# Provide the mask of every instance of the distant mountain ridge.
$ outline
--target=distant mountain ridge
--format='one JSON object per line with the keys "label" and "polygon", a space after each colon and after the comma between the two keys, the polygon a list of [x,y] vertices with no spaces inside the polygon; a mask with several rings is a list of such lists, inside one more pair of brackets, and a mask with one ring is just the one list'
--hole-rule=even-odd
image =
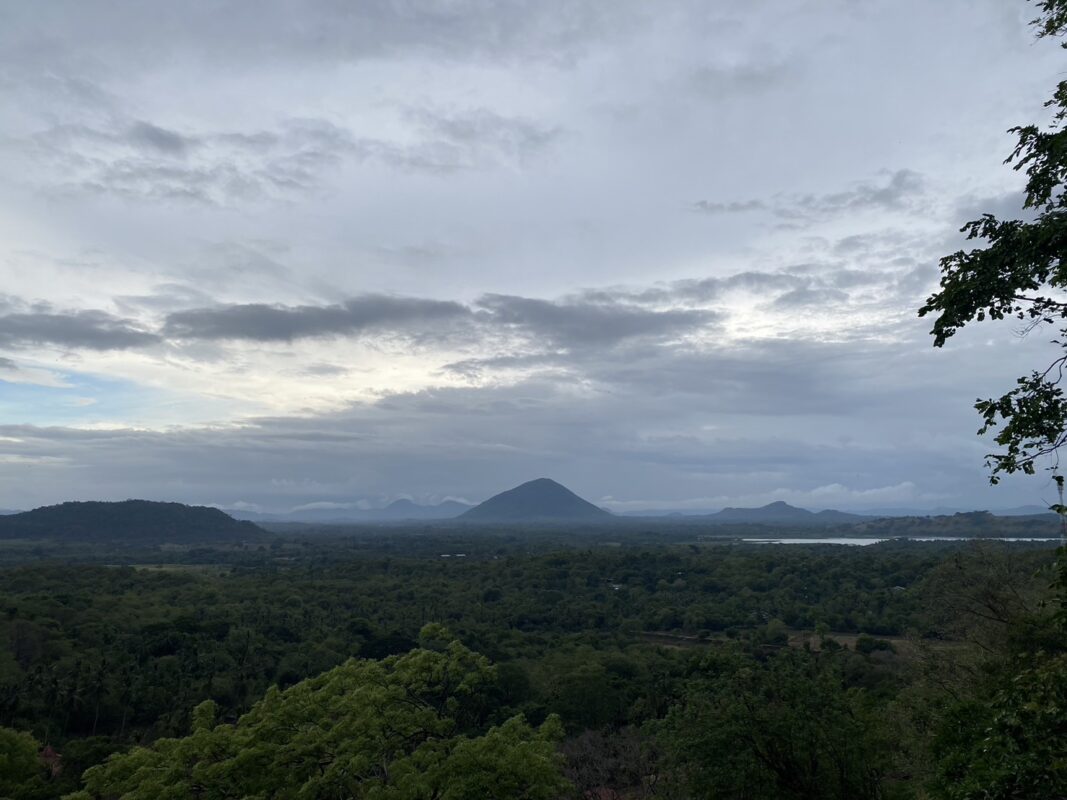
{"label": "distant mountain ridge", "polygon": [[250,522],[237,520],[215,508],[177,503],[139,500],[127,500],[116,502],[92,501],[63,503],[0,517],[0,539],[34,539],[70,542],[117,542],[143,544],[229,544],[266,539],[272,535]]}
{"label": "distant mountain ridge", "polygon": [[820,525],[837,525],[857,523],[870,518],[830,509],[814,512],[790,505],[780,500],[760,507],[752,508],[741,508],[727,507],[716,513],[703,518],[711,522],[730,523]]}
{"label": "distant mountain ridge", "polygon": [[546,521],[587,521],[608,520],[614,518],[611,513],[585,500],[557,482],[547,478],[538,478],[498,494],[462,514],[459,518],[466,521],[503,522]]}

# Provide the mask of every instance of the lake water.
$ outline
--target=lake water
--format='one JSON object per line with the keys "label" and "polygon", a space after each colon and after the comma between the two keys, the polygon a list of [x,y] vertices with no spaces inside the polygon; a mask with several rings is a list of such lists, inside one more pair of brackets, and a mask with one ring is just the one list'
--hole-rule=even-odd
{"label": "lake water", "polygon": [[[894,539],[927,542],[945,542],[968,541],[975,540],[979,537],[916,537],[900,537],[870,538],[848,537],[806,538],[751,538],[741,539],[745,543],[780,544],[830,544],[852,546],[867,546]],[[981,541],[1026,542],[1043,542],[1051,544],[1058,544],[1059,538],[1041,537],[981,537]]]}

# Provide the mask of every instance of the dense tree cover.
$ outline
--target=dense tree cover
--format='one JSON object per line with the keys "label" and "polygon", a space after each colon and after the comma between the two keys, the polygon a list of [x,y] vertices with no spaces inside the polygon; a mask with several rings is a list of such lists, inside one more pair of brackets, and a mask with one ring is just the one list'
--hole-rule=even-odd
{"label": "dense tree cover", "polygon": [[[261,736],[291,697],[316,708],[327,686],[345,687],[461,652],[482,678],[449,717],[451,743],[471,740],[453,755],[473,759],[514,747],[542,748],[561,731],[565,775],[581,792],[609,788],[666,797],[717,791],[725,797],[806,796],[781,783],[779,774],[794,757],[806,765],[796,786],[833,785],[832,792],[872,796],[950,783],[951,765],[967,762],[967,751],[946,751],[942,724],[979,715],[953,712],[956,703],[993,704],[1006,663],[1020,654],[1020,638],[1053,654],[1060,639],[1041,602],[1047,595],[1048,548],[887,543],[867,548],[684,545],[617,547],[441,559],[442,543],[425,545],[432,558],[357,551],[339,540],[306,548],[298,542],[251,554],[237,565],[173,564],[162,568],[45,564],[0,570],[0,723],[62,753],[62,769],[52,777],[42,764],[14,798],[52,797],[75,791],[135,797],[131,775],[177,759],[171,779],[188,780],[206,752],[217,780],[236,781],[242,743]],[[448,625],[471,651],[443,648],[444,635],[420,638],[420,627],[437,619]],[[913,747],[887,762],[878,742],[915,741]],[[845,738],[810,738],[827,725],[838,725]],[[118,751],[131,753],[109,766],[80,776]],[[724,773],[719,745],[728,748],[732,767]],[[761,754],[772,751],[784,761],[769,767]],[[262,788],[225,784],[252,797]],[[434,744],[437,757],[454,750]],[[331,721],[306,726],[332,730]]]}
{"label": "dense tree cover", "polygon": [[951,632],[958,638],[916,651],[904,671],[886,670],[884,642],[858,640],[852,654],[827,641],[819,654],[783,650],[765,657],[712,653],[691,675],[667,716],[648,723],[662,752],[669,796],[751,798],[906,798],[931,796],[951,800],[1055,799],[1067,796],[1067,668],[1067,562],[1060,550],[1059,574],[1051,588],[1047,571],[1040,580],[1019,563],[990,551],[972,550],[953,554],[924,577],[924,601],[931,628]]}
{"label": "dense tree cover", "polygon": [[[1067,262],[1064,257],[1067,252],[1067,127],[1067,80],[1060,81],[1047,105],[1054,111],[1051,124],[1044,128],[1032,123],[1011,129],[1017,136],[1017,145],[1006,161],[1027,174],[1025,208],[1035,213],[1033,220],[999,220],[991,213],[962,227],[969,239],[982,241],[984,246],[951,254],[941,260],[942,277],[939,290],[928,298],[919,315],[936,314],[932,333],[939,348],[958,330],[975,321],[1015,318],[1033,329],[1067,322]],[[981,400],[975,405],[983,418],[982,434],[1000,426],[994,440],[1004,450],[987,456],[994,484],[1000,473],[1034,472],[1037,461],[1067,443],[1067,403],[1061,387],[1067,360],[1067,327],[1060,327],[1054,345],[1060,350],[1052,363],[1018,379],[1016,387],[998,398]],[[1040,16],[1034,22],[1040,37],[1061,37],[1067,28],[1067,0],[1039,0]]]}
{"label": "dense tree cover", "polygon": [[[1060,548],[1050,614],[1012,614],[1007,594],[993,601],[987,591],[972,595],[980,628],[994,628],[993,636],[983,636],[985,649],[1000,639],[1003,657],[986,661],[984,674],[978,674],[977,687],[948,707],[932,745],[937,770],[932,783],[940,796],[955,800],[1008,800],[1012,798],[1061,798],[1067,795],[1067,550]],[[1007,635],[995,635],[998,627]]]}
{"label": "dense tree cover", "polygon": [[[228,713],[242,711],[273,682],[285,686],[356,656],[376,658],[409,650],[422,624],[438,620],[450,624],[469,645],[500,661],[552,659],[585,642],[638,642],[645,631],[683,634],[764,636],[768,626],[812,630],[817,623],[838,631],[898,636],[916,622],[916,585],[939,559],[924,547],[854,552],[793,551],[687,547],[656,551],[615,549],[470,561],[431,559],[349,559],[325,565],[292,563],[234,570],[73,566],[23,567],[6,571],[0,586],[0,724],[15,725],[53,743],[74,736],[174,735],[184,730],[193,704],[210,696]],[[622,721],[623,712],[595,715],[604,721]]]}
{"label": "dense tree cover", "polygon": [[803,800],[861,800],[883,796],[894,752],[876,715],[884,712],[862,689],[846,689],[845,660],[836,653],[813,659],[808,653],[785,650],[763,661],[754,661],[736,653],[708,655],[687,687],[681,700],[655,729],[668,756],[674,787],[684,797],[761,797]]}

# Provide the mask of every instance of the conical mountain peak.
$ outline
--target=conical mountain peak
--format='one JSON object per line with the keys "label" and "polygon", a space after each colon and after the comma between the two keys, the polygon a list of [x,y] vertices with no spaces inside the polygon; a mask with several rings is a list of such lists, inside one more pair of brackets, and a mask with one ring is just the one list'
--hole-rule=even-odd
{"label": "conical mountain peak", "polygon": [[461,518],[473,521],[522,521],[551,520],[557,521],[606,519],[611,516],[608,512],[583,499],[559,483],[549,478],[538,478],[496,495],[463,514]]}

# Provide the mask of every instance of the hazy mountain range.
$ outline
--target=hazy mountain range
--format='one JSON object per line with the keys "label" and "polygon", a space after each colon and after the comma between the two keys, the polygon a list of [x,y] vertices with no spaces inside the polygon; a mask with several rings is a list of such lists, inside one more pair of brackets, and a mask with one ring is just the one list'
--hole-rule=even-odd
{"label": "hazy mountain range", "polygon": [[438,504],[421,505],[407,499],[399,499],[382,508],[370,509],[328,507],[324,508],[306,508],[284,513],[268,513],[243,510],[230,510],[226,512],[235,518],[255,522],[307,522],[320,524],[447,519],[457,517],[474,506],[451,499]]}
{"label": "hazy mountain range", "polygon": [[216,508],[140,500],[116,502],[71,502],[0,516],[0,539],[48,540],[52,541],[199,544],[240,543],[272,536],[254,523],[308,522],[321,525],[424,521],[445,524],[612,523],[635,526],[642,519],[673,525],[749,525],[772,529],[834,527],[867,536],[974,535],[1028,535],[1040,529],[1043,534],[1058,534],[1058,518],[1041,507],[1013,509],[999,516],[986,512],[960,512],[938,515],[926,514],[877,516],[852,514],[830,509],[814,512],[779,501],[756,508],[726,508],[710,514],[661,514],[655,517],[618,516],[584,499],[552,479],[540,478],[506,490],[473,507],[455,500],[433,505],[421,505],[403,498],[381,509],[357,510],[330,508],[307,509],[288,515],[237,513],[230,515]]}
{"label": "hazy mountain range", "polygon": [[[322,524],[356,524],[366,522],[399,522],[425,520],[463,519],[467,521],[584,520],[619,518],[667,518],[707,523],[822,525],[850,524],[881,517],[935,517],[969,512],[974,509],[939,507],[930,509],[908,508],[871,509],[858,513],[828,509],[813,511],[778,501],[754,508],[730,507],[719,509],[691,510],[653,509],[612,512],[594,505],[552,479],[539,478],[500,493],[477,505],[451,500],[436,504],[419,504],[409,499],[399,499],[382,508],[366,509],[338,507],[304,508],[282,513],[255,512],[242,510],[226,510],[234,518],[264,523],[299,522]],[[1027,516],[1050,513],[1046,507],[1034,505],[992,511],[995,516]]]}
{"label": "hazy mountain range", "polygon": [[[828,509],[812,511],[778,501],[756,508],[729,507],[718,510],[633,510],[614,514],[587,501],[555,481],[547,478],[539,478],[500,493],[477,506],[452,499],[436,504],[420,504],[408,499],[399,499],[381,508],[363,509],[331,504],[276,513],[224,509],[225,513],[237,520],[261,523],[357,524],[364,523],[450,520],[481,521],[581,520],[588,521],[624,518],[652,518],[704,523],[809,525],[814,526],[852,524],[883,517],[940,517],[969,512],[973,510],[950,507],[870,509],[861,514]],[[991,511],[997,517],[1052,515],[1045,506],[1032,505]],[[24,512],[0,508],[0,518],[18,515]]]}

